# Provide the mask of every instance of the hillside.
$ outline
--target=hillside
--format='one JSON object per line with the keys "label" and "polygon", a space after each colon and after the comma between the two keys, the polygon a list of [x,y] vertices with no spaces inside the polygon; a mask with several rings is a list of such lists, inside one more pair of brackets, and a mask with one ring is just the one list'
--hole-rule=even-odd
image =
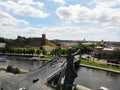
{"label": "hillside", "polygon": [[51,46],[55,46],[56,45],[47,39],[45,39],[45,45]]}

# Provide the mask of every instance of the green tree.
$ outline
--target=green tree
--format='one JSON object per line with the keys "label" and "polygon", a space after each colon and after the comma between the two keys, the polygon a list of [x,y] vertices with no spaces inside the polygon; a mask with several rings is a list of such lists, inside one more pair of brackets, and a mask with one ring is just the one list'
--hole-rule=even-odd
{"label": "green tree", "polygon": [[6,72],[7,71],[8,72],[12,72],[13,68],[10,64],[9,66],[8,64]]}
{"label": "green tree", "polygon": [[7,52],[6,51],[6,49],[4,48],[0,48],[0,51],[3,53]]}
{"label": "green tree", "polygon": [[19,72],[21,71],[17,68],[13,68],[12,72],[15,74],[21,73]]}
{"label": "green tree", "polygon": [[30,49],[30,54],[33,54],[31,55],[35,54],[35,49],[33,48]]}
{"label": "green tree", "polygon": [[46,55],[47,53],[47,52],[44,48],[42,51],[43,55]]}
{"label": "green tree", "polygon": [[50,55],[56,55],[57,53],[57,49],[53,49],[50,53]]}
{"label": "green tree", "polygon": [[43,50],[43,46],[40,46],[40,50]]}
{"label": "green tree", "polygon": [[68,53],[68,49],[61,49],[61,54],[64,55]]}
{"label": "green tree", "polygon": [[40,55],[39,54],[42,52],[38,49],[37,49],[36,54]]}

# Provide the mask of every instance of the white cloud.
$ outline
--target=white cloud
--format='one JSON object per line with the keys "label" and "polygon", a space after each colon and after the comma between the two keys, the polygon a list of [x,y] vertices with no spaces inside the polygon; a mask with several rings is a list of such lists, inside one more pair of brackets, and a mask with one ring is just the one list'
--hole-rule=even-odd
{"label": "white cloud", "polygon": [[[40,2],[36,2],[32,0],[18,0],[18,2],[14,2],[13,0],[3,0],[1,1],[0,2],[0,20],[3,22],[0,22],[0,36],[8,38],[16,38],[18,34],[19,35],[27,37],[41,37],[39,36],[43,33],[46,33],[49,40],[50,39],[66,39],[77,40],[81,40],[85,38],[88,40],[102,40],[100,39],[108,40],[112,41],[113,40],[117,41],[120,40],[120,36],[117,35],[120,33],[120,8],[117,6],[116,8],[115,6],[120,4],[117,2],[118,3],[114,3],[118,0],[115,0],[115,2],[112,0],[101,0],[103,2],[99,2],[101,1],[99,0],[94,0],[95,7],[91,9],[87,7],[78,5],[74,5],[64,6],[59,7],[56,11],[56,13],[63,23],[63,25],[58,27],[45,27],[41,25],[41,27],[39,28],[34,28],[30,26],[20,28],[15,26],[22,24],[26,25],[29,23],[23,20],[19,20],[7,13],[10,13],[8,12],[14,13],[20,15],[33,17],[42,18],[48,17],[50,15],[47,13],[43,12],[42,8],[43,10],[44,3]],[[90,26],[89,27],[71,26],[72,21],[73,22],[79,23],[84,22],[95,23],[95,26]],[[54,1],[55,2],[61,3],[65,1],[64,0],[55,0]],[[107,7],[107,4],[109,1],[109,5]],[[98,27],[96,26],[97,24],[98,26]],[[114,5],[114,8],[111,7],[113,7]],[[52,1],[53,0],[49,0]]]}
{"label": "white cloud", "polygon": [[54,0],[54,2],[61,3],[65,3],[64,0]]}
{"label": "white cloud", "polygon": [[[50,39],[54,39],[58,38],[61,39],[59,38],[64,39],[71,39],[72,38],[71,35],[78,33],[80,31],[82,33],[84,33],[84,30],[82,30],[78,27],[47,27],[39,28],[27,27],[22,29],[14,28],[16,27],[11,27],[7,26],[9,27],[0,27],[0,32],[2,32],[0,35],[7,38],[16,38],[18,34],[19,35],[27,37],[42,37],[40,35],[43,33],[47,34],[47,38]],[[75,33],[73,33],[73,30],[77,32]],[[68,36],[67,38],[65,37]]]}
{"label": "white cloud", "polygon": [[58,8],[56,11],[56,13],[58,16],[59,17],[63,20],[78,22],[84,22],[97,23],[101,25],[111,25],[115,24],[116,25],[120,25],[120,12],[119,8],[116,8],[116,9],[105,7],[107,8],[99,6],[94,8],[95,9],[89,9],[89,8],[78,5],[71,5],[67,7],[64,6],[63,8],[63,6]]}
{"label": "white cloud", "polygon": [[44,3],[40,2],[35,2],[32,0],[18,0],[18,4],[27,5],[36,5],[40,7],[40,8],[44,6]]}
{"label": "white cloud", "polygon": [[9,0],[10,1],[2,2],[4,1],[0,1],[0,9],[4,11],[6,11],[15,9],[19,8],[19,5],[18,4],[14,2]]}
{"label": "white cloud", "polygon": [[67,27],[63,26],[65,27],[46,27],[38,28],[28,27],[21,29],[16,28],[12,27],[0,27],[0,32],[3,32],[1,33],[0,34],[2,36],[8,38],[16,38],[18,34],[19,35],[27,37],[42,37],[40,36],[43,32],[44,33],[46,34],[48,39],[57,39],[72,40],[84,40],[82,39],[86,38],[86,40],[102,40],[102,39],[106,40],[115,41],[113,40],[118,41],[120,40],[120,36],[117,35],[120,31],[119,29],[115,27],[111,27],[107,28],[106,27],[98,28],[93,28],[85,29],[78,26],[65,26]]}
{"label": "white cloud", "polygon": [[64,19],[67,20],[71,20],[72,16],[73,16],[71,12],[72,12],[71,9],[72,8],[64,7],[59,7],[56,12],[56,13],[60,18],[64,20]]}
{"label": "white cloud", "polygon": [[34,17],[41,18],[45,18],[49,16],[49,14],[47,13],[42,12],[44,11],[38,10],[30,6],[25,5],[24,7],[24,5],[20,8],[15,10],[14,12],[17,14],[21,15]]}
{"label": "white cloud", "polygon": [[120,0],[93,0],[92,3],[96,4],[96,6],[109,7],[120,5]]}
{"label": "white cloud", "polygon": [[0,11],[0,17],[1,23],[0,21],[0,26],[16,26],[21,24],[24,25],[28,25],[29,23],[23,20],[20,20],[16,19],[7,13],[2,11]]}
{"label": "white cloud", "polygon": [[[29,0],[29,2],[25,0],[19,0],[18,3],[11,1],[6,1],[4,2],[0,1],[0,10],[6,11],[4,10],[8,11],[11,10],[15,13],[21,15],[33,17],[40,18],[45,18],[49,16],[49,14],[42,11],[41,8],[42,7],[44,6],[44,3],[38,2],[34,2],[31,0]],[[38,8],[34,7],[37,6],[40,8]],[[35,6],[33,6],[34,4]]]}

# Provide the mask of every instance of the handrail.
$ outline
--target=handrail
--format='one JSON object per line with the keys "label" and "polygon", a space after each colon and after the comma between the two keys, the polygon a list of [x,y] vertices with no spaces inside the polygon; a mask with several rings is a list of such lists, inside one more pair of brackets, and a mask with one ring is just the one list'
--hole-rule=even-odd
{"label": "handrail", "polygon": [[74,56],[79,54],[81,50],[82,49],[78,49],[75,53],[71,54]]}
{"label": "handrail", "polygon": [[51,60],[48,61],[41,66],[36,69],[32,70],[33,71],[40,69],[48,64],[49,64],[55,61],[60,59],[62,57],[59,56],[57,56]]}

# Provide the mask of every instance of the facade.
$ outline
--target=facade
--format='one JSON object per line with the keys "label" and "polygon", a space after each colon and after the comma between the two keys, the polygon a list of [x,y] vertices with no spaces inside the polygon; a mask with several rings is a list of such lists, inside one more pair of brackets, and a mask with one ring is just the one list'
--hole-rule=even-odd
{"label": "facade", "polygon": [[112,48],[105,48],[101,51],[104,51],[102,52],[107,54],[114,53],[112,52],[116,49]]}
{"label": "facade", "polygon": [[98,46],[96,48],[95,46],[94,53],[94,57],[101,58],[101,59],[109,57],[107,56],[110,55],[115,51],[115,48],[109,48]]}
{"label": "facade", "polygon": [[17,36],[17,39],[9,46],[14,47],[39,47],[45,45],[45,43],[46,35],[44,34],[43,33],[41,37],[30,37],[28,38],[20,36]]}
{"label": "facade", "polygon": [[17,40],[20,41],[24,41],[25,39],[25,37],[19,36],[17,36]]}
{"label": "facade", "polygon": [[95,48],[94,52],[97,53],[104,53],[102,52],[108,53],[112,52],[116,49],[114,48],[107,48],[99,46],[95,47]]}
{"label": "facade", "polygon": [[62,49],[68,49],[70,47],[68,46],[50,46],[46,45],[42,47],[44,48],[44,49],[49,52],[55,49],[61,48]]}
{"label": "facade", "polygon": [[61,46],[70,46],[79,45],[79,43],[77,42],[72,41],[70,42],[63,42],[62,41]]}
{"label": "facade", "polygon": [[57,48],[54,46],[49,46],[45,45],[47,46],[43,46],[44,49],[49,52]]}
{"label": "facade", "polygon": [[6,47],[6,43],[0,43],[0,48],[2,48]]}
{"label": "facade", "polygon": [[42,34],[42,38],[45,39],[46,39],[46,35],[44,34]]}
{"label": "facade", "polygon": [[105,47],[97,46],[96,46],[94,50],[95,53],[102,52],[102,51],[104,48]]}

